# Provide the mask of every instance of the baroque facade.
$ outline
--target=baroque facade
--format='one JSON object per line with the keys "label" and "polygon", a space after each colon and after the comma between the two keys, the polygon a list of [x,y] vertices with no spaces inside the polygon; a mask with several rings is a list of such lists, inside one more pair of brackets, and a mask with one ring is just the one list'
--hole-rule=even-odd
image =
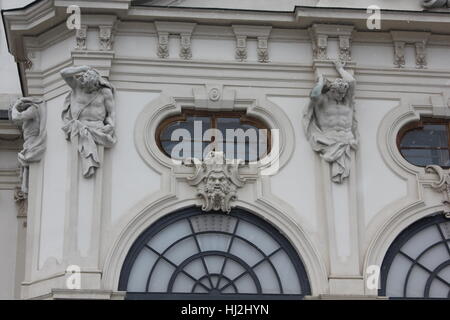
{"label": "baroque facade", "polygon": [[[150,299],[202,297],[214,299],[221,295],[302,299],[339,298],[450,298],[449,150],[450,88],[450,13],[448,1],[430,0],[354,0],[206,1],[78,0],[74,8],[70,0],[2,1],[4,29],[1,57],[4,77],[0,82],[0,299]],[[228,129],[246,133],[242,140],[228,136]]]}

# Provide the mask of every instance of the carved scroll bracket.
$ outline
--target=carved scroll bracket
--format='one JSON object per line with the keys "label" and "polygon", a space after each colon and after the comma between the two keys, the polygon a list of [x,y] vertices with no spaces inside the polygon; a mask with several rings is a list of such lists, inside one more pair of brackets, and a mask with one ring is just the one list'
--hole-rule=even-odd
{"label": "carved scroll bracket", "polygon": [[450,218],[450,174],[449,170],[445,170],[441,167],[436,165],[430,165],[426,167],[426,173],[434,173],[438,175],[439,181],[431,183],[431,187],[442,193],[444,195],[444,199],[443,204],[446,206],[446,210],[444,212],[446,218]]}

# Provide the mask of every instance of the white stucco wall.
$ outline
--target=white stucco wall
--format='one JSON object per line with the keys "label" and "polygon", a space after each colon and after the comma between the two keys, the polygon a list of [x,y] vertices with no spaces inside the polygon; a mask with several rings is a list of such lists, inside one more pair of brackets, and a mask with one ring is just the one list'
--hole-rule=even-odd
{"label": "white stucco wall", "polygon": [[[417,70],[415,52],[411,43],[405,47],[405,69],[394,68],[394,49],[391,35],[387,32],[374,34],[357,29],[352,47],[352,68],[358,84],[356,108],[361,140],[352,174],[352,185],[349,189],[331,186],[325,182],[326,173],[323,164],[306,139],[301,122],[303,112],[318,71],[324,71],[330,79],[337,75],[330,63],[314,62],[310,35],[306,29],[273,27],[269,39],[269,63],[258,63],[256,36],[247,39],[248,58],[246,62],[237,62],[235,56],[236,37],[230,24],[211,25],[199,23],[192,34],[192,60],[183,60],[179,58],[180,40],[179,34],[171,34],[169,44],[170,59],[159,59],[157,53],[158,36],[152,21],[140,22],[123,20],[117,23],[113,54],[99,51],[98,31],[92,26],[88,31],[86,52],[75,52],[75,35],[62,36],[45,33],[39,35],[46,40],[52,39],[38,53],[27,83],[44,96],[48,107],[47,132],[47,150],[33,181],[39,206],[32,207],[36,223],[28,234],[38,241],[29,241],[28,281],[33,285],[43,279],[62,274],[67,265],[75,263],[92,273],[108,279],[108,262],[121,259],[109,256],[117,249],[129,247],[138,234],[125,234],[140,217],[149,215],[148,221],[171,210],[199,203],[194,190],[181,179],[172,179],[176,171],[142,155],[144,131],[137,131],[136,125],[145,112],[154,113],[165,105],[153,104],[164,96],[177,99],[177,108],[192,104],[194,98],[193,89],[203,89],[208,84],[220,84],[227,90],[234,90],[239,103],[250,100],[265,111],[287,131],[292,130],[294,147],[290,150],[287,146],[285,163],[278,173],[265,180],[249,183],[238,195],[239,202],[258,212],[288,235],[287,221],[299,232],[323,264],[319,267],[344,280],[359,281],[358,285],[334,285],[338,292],[363,294],[362,270],[367,248],[383,223],[415,201],[424,207],[439,206],[439,197],[429,192],[419,193],[418,175],[403,168],[384,148],[388,142],[379,140],[384,137],[381,131],[393,127],[397,118],[414,110],[413,103],[419,105],[418,110],[431,110],[430,95],[448,91],[448,80],[444,73],[450,69],[447,54],[450,48],[450,36],[431,37],[427,49],[428,69]],[[111,149],[106,151],[100,179],[85,180],[73,167],[78,167],[76,151],[71,143],[66,141],[61,130],[61,114],[64,98],[69,90],[58,74],[58,67],[73,64],[92,64],[107,73],[116,90],[117,128],[118,143]],[[10,240],[17,237],[16,210],[10,190],[0,190],[0,231],[0,243],[11,243],[11,246],[0,246],[0,271],[14,272],[16,257],[15,242]],[[5,76],[0,79],[0,93],[20,93],[16,64],[7,52],[3,37],[0,55]],[[292,11],[296,5],[336,6],[336,1],[293,1],[258,1],[258,10]],[[372,3],[388,9],[420,10],[419,1],[342,1],[339,6],[364,8]],[[181,6],[201,6],[244,9],[255,8],[255,1],[191,1],[180,2]],[[13,169],[17,164],[14,152],[0,151],[0,169]],[[0,279],[0,297],[12,297],[15,282],[6,276]],[[329,59],[337,59],[339,52],[338,37],[329,37],[328,53]],[[116,282],[87,281],[92,287],[116,290]],[[28,295],[38,295],[62,284],[46,283]],[[328,293],[326,284],[314,288],[318,294]],[[42,77],[42,86],[34,84],[36,74]],[[277,107],[276,111],[270,109],[268,101]],[[263,210],[271,211],[272,217]]]}

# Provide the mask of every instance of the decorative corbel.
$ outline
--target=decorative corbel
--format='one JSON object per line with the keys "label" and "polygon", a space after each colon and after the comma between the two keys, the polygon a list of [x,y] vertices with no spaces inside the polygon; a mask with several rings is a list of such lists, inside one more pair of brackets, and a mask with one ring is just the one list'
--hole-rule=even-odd
{"label": "decorative corbel", "polygon": [[169,57],[169,35],[180,35],[180,48],[179,57],[183,59],[192,59],[191,37],[193,32],[196,25],[195,23],[172,22],[166,21],[157,21],[154,23],[158,36],[158,41],[157,56],[164,59]]}
{"label": "decorative corbel", "polygon": [[168,46],[169,42],[169,33],[167,32],[158,32],[158,43],[157,56],[160,58],[164,59],[169,57],[169,50]]}
{"label": "decorative corbel", "polygon": [[426,45],[431,34],[427,32],[398,31],[391,31],[391,35],[393,40],[394,46],[394,65],[402,69],[405,65],[405,45],[414,45],[416,53],[416,58],[415,60],[416,68],[425,68],[427,64],[426,59]]}
{"label": "decorative corbel", "polygon": [[349,35],[340,35],[339,38],[339,60],[347,62],[352,60],[351,53],[351,40]]}
{"label": "decorative corbel", "polygon": [[99,32],[100,50],[103,51],[108,51],[112,50],[114,38],[113,33],[113,26],[109,25],[107,26],[99,26]]}
{"label": "decorative corbel", "polygon": [[237,36],[236,41],[236,47],[235,58],[241,62],[246,60],[247,58],[247,40],[246,42],[247,37],[245,36]]}
{"label": "decorative corbel", "polygon": [[76,30],[76,50],[86,50],[87,48],[87,26],[85,25],[83,25],[80,27],[81,28]]}
{"label": "decorative corbel", "polygon": [[195,174],[187,178],[188,184],[197,188],[197,194],[203,201],[202,210],[206,212],[213,211],[220,211],[229,213],[232,207],[231,202],[237,198],[236,194],[238,188],[244,187],[245,181],[240,177],[239,169],[243,164],[242,160],[226,160],[224,153],[212,151],[206,157],[203,161],[196,159],[189,159],[183,162],[184,166],[195,167]]}
{"label": "decorative corbel", "polygon": [[421,69],[426,68],[427,64],[426,55],[426,45],[425,41],[420,41],[415,43],[416,61],[416,68],[417,68]]}
{"label": "decorative corbel", "polygon": [[446,210],[444,212],[446,218],[450,218],[450,175],[447,169],[447,172],[441,167],[437,165],[428,165],[425,170],[428,173],[436,173],[440,179],[436,182],[431,183],[431,187],[442,193],[444,195],[444,199],[443,203],[446,207]]}
{"label": "decorative corbel", "polygon": [[312,44],[313,56],[314,60],[328,60],[328,42],[329,38],[337,38],[339,46],[339,60],[347,62],[352,60],[351,55],[351,39],[354,28],[353,26],[343,25],[334,25],[318,24],[314,24],[309,30],[310,35]]}
{"label": "decorative corbel", "polygon": [[248,55],[247,48],[247,38],[257,38],[257,52],[258,62],[265,63],[269,62],[268,45],[268,41],[271,30],[271,27],[265,26],[232,25],[232,29],[236,37],[236,45],[235,58],[241,62],[246,60]]}
{"label": "decorative corbel", "polygon": [[182,59],[186,59],[187,60],[192,58],[191,39],[191,33],[183,33],[182,32],[181,37],[180,53],[179,55]]}
{"label": "decorative corbel", "polygon": [[318,35],[316,39],[312,41],[313,45],[313,53],[314,59],[321,60],[327,60],[328,58],[327,52],[328,42],[328,36],[324,35]]}
{"label": "decorative corbel", "polygon": [[263,36],[259,37],[258,38],[258,47],[257,49],[258,61],[262,63],[266,63],[269,62],[268,47],[268,38]]}
{"label": "decorative corbel", "polygon": [[403,68],[405,65],[405,42],[403,41],[395,41],[394,44],[394,65],[398,67],[399,68]]}

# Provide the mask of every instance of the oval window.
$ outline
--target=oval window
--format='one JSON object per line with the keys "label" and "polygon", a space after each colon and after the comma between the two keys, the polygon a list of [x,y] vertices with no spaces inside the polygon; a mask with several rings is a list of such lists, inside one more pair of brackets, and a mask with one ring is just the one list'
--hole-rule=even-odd
{"label": "oval window", "polygon": [[442,167],[450,167],[449,146],[449,120],[443,119],[424,118],[419,121],[411,123],[402,129],[398,136],[398,147],[403,157],[410,163],[417,166],[438,165]]}
{"label": "oval window", "polygon": [[223,151],[227,159],[241,159],[247,162],[257,161],[267,155],[270,151],[270,131],[264,123],[254,118],[247,117],[244,112],[216,112],[204,111],[184,110],[181,115],[169,118],[163,121],[156,132],[156,140],[160,150],[170,158],[180,160],[190,158],[203,159],[210,151]]}

